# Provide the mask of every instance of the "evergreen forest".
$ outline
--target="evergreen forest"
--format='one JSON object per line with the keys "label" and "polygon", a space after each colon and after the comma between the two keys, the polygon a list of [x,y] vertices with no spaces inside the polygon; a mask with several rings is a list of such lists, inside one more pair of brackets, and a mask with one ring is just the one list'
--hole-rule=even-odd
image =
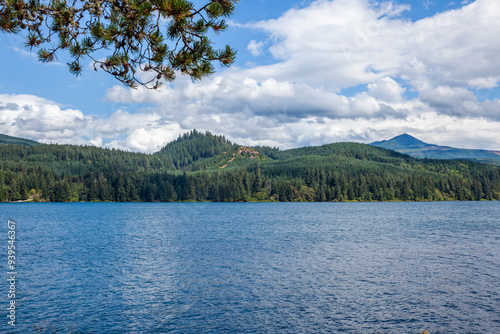
{"label": "evergreen forest", "polygon": [[391,150],[359,143],[337,143],[320,146],[283,150],[270,147],[247,147],[232,143],[223,136],[194,130],[181,136],[153,154],[136,153],[88,146],[41,144],[14,137],[3,137],[4,141],[0,141],[0,202],[32,201],[37,202],[90,202],[94,201],[141,202],[206,201],[223,202],[278,201],[387,201],[500,200],[500,167],[487,164],[463,160],[417,159]]}

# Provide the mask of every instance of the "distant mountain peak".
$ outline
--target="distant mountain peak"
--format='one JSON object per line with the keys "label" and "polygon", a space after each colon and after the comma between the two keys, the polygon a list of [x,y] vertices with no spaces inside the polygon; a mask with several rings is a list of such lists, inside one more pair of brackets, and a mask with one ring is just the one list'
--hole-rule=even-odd
{"label": "distant mountain peak", "polygon": [[394,141],[399,143],[407,147],[422,148],[420,147],[432,146],[406,133],[405,133],[388,140],[390,141]]}
{"label": "distant mountain peak", "polygon": [[464,159],[496,164],[500,166],[500,152],[483,150],[463,149],[426,143],[406,133],[405,133],[388,140],[385,140],[372,143],[370,145],[376,146],[392,150],[418,158],[447,159]]}
{"label": "distant mountain peak", "polygon": [[381,147],[394,150],[403,149],[419,149],[428,147],[433,145],[424,142],[406,133],[405,133],[388,140],[380,141],[372,143],[370,144],[372,145]]}
{"label": "distant mountain peak", "polygon": [[415,137],[410,135],[406,133],[403,133],[403,134],[396,136],[390,140],[399,139],[412,140],[421,141]]}

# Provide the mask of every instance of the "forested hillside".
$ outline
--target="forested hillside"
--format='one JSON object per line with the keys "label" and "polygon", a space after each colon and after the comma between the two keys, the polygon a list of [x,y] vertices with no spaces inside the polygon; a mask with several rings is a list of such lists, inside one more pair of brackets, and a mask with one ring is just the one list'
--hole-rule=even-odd
{"label": "forested hillside", "polygon": [[[195,130],[192,131],[181,136],[176,140],[168,144],[155,154],[158,155],[164,155],[170,158],[173,162],[176,168],[182,168],[194,163],[197,167],[201,165],[197,162],[201,159],[214,157],[230,150],[237,145],[231,143],[222,136],[217,136],[207,132],[204,134]],[[199,167],[194,168],[199,170]]]}
{"label": "forested hillside", "polygon": [[162,150],[154,154],[142,154],[86,146],[58,145],[25,146],[17,144],[0,144],[0,201],[117,201],[121,202],[138,201],[386,201],[398,200],[411,201],[436,200],[500,200],[500,168],[494,166],[467,161],[418,159],[386,149],[362,144],[350,143],[341,143],[287,150],[265,147],[246,147],[231,143],[222,136],[192,131],[165,146]]}
{"label": "forested hillside", "polygon": [[14,137],[1,134],[0,135],[0,144],[17,144],[21,145],[30,146],[40,145],[40,143],[31,140]]}

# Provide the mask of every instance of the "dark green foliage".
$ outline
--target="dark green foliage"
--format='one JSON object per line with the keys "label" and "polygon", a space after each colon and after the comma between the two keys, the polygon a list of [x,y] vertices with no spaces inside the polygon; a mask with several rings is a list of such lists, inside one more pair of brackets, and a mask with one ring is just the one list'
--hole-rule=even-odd
{"label": "dark green foliage", "polygon": [[27,146],[31,146],[40,145],[40,143],[31,140],[14,137],[9,136],[1,134],[0,135],[0,144],[15,144]]}
{"label": "dark green foliage", "polygon": [[230,150],[236,146],[227,140],[222,136],[212,135],[209,131],[204,134],[195,130],[186,133],[164,147],[157,153],[154,155],[164,155],[171,158],[176,168],[181,169],[187,166],[191,165],[190,170],[199,170],[200,166],[199,164],[192,164],[201,159],[214,157]]}
{"label": "dark green foliage", "polygon": [[[214,72],[213,62],[217,61],[224,66],[229,66],[234,62],[236,51],[227,46],[220,49],[214,49],[213,44],[208,37],[209,33],[218,34],[228,28],[224,18],[232,15],[237,0],[212,0],[196,6],[188,0],[164,0],[145,1],[141,0],[113,1],[102,0],[62,1],[58,0],[48,1],[33,0],[27,1],[16,1],[9,0],[0,2],[0,31],[4,33],[15,33],[25,30],[25,45],[29,48],[39,48],[37,53],[40,61],[45,63],[54,61],[59,53],[66,51],[70,58],[68,64],[70,72],[77,76],[81,74],[84,62],[92,59],[95,71],[99,68],[112,75],[126,86],[133,87],[140,85],[155,89],[162,83],[161,79],[169,81],[174,79],[176,70],[194,79],[199,79]],[[151,77],[145,80],[136,72],[150,72]],[[102,59],[103,52],[110,52]]]}
{"label": "dark green foliage", "polygon": [[142,201],[148,202],[197,201],[383,201],[500,200],[500,168],[470,161],[418,159],[392,151],[368,145],[352,143],[341,143],[287,150],[265,147],[250,148],[233,144],[221,136],[192,131],[166,146],[159,152],[152,155],[97,148],[66,145],[40,145],[36,146],[0,145],[0,201],[38,200],[53,201],[117,201],[121,202]]}

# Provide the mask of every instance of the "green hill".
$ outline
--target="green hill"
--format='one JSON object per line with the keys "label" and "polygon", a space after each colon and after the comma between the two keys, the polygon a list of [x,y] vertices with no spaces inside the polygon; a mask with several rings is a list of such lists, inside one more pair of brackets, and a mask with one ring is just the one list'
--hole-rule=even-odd
{"label": "green hill", "polygon": [[268,147],[248,147],[231,143],[222,136],[193,131],[179,137],[155,154],[134,153],[87,146],[63,145],[45,145],[27,146],[15,144],[0,145],[0,201],[118,201],[122,202],[139,201],[388,201],[396,200],[413,201],[450,200],[500,200],[500,167],[469,161],[420,159],[379,147],[356,143],[337,143],[314,147],[305,147],[287,150]]}
{"label": "green hill", "polygon": [[1,134],[0,135],[0,144],[14,144],[18,145],[31,146],[40,145],[40,143],[31,140],[14,137]]}
{"label": "green hill", "polygon": [[[231,143],[222,136],[213,135],[209,132],[203,133],[194,130],[181,136],[176,140],[168,144],[155,154],[158,155],[164,155],[171,158],[176,168],[181,168],[186,167],[202,159],[211,158],[234,149],[236,145]],[[199,169],[199,167],[194,168]]]}

